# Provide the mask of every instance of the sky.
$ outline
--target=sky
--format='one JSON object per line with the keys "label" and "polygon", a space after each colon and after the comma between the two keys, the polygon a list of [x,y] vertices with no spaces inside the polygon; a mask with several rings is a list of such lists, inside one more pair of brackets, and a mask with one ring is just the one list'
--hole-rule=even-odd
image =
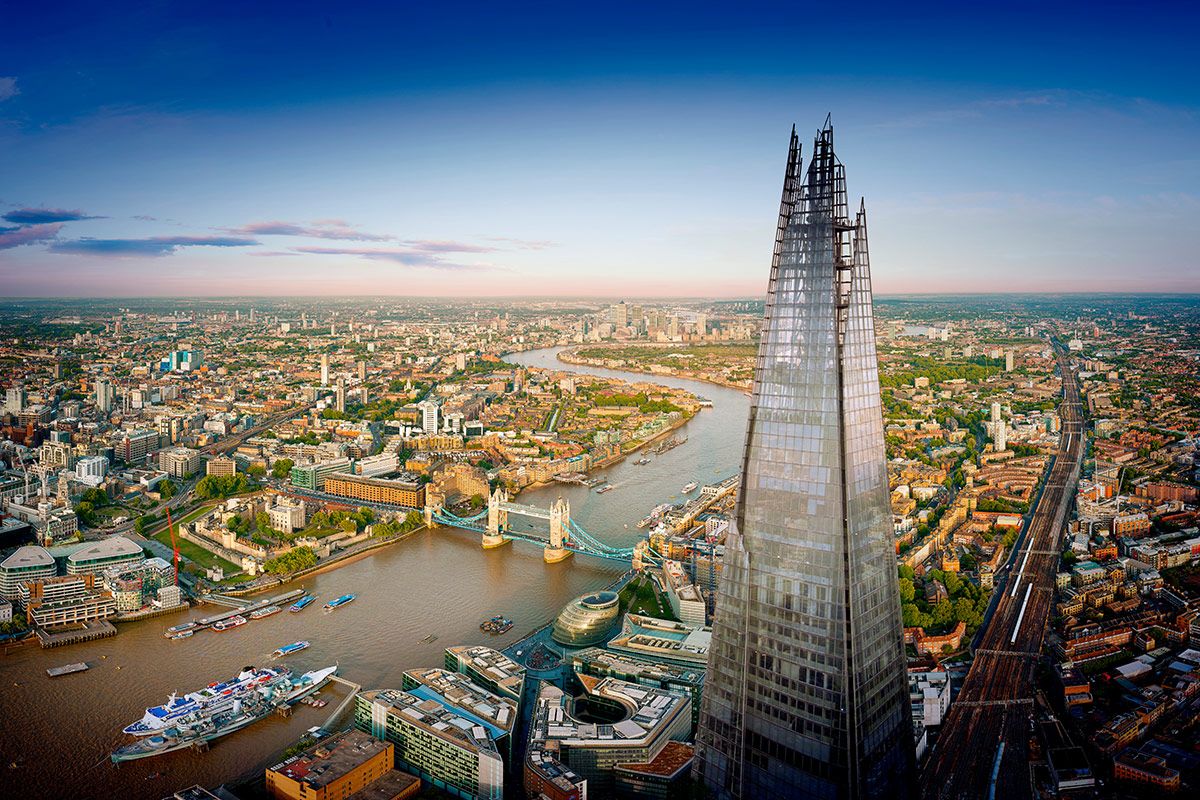
{"label": "sky", "polygon": [[649,3],[171,2],[10,4],[0,25],[0,296],[432,295],[439,296],[756,297],[766,288],[790,127],[796,123],[805,147],[829,113],[852,197],[866,197],[875,292],[1200,292],[1200,89],[1193,52],[1200,11],[1185,4],[1007,3],[1002,11],[966,4]]}

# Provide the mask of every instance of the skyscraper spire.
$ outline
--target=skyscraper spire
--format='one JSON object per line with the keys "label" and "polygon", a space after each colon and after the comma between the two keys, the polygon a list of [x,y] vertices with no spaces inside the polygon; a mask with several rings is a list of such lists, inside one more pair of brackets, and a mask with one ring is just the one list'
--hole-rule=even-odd
{"label": "skyscraper spire", "polygon": [[905,798],[913,767],[912,737],[887,477],[870,282],[865,203],[849,221],[844,169],[834,153],[830,118],[816,136],[808,170],[802,173],[799,144],[793,128],[755,378],[738,506],[727,544],[700,721],[698,774],[717,798]]}

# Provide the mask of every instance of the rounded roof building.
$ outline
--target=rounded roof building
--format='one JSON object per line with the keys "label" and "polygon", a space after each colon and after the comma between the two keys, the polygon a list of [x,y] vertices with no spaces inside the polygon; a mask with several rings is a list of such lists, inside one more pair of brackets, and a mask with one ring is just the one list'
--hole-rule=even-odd
{"label": "rounded roof building", "polygon": [[26,581],[43,579],[55,576],[57,570],[54,559],[45,548],[34,545],[28,545],[19,548],[0,563],[0,596],[11,601],[18,596],[19,585]]}
{"label": "rounded roof building", "polygon": [[141,547],[125,536],[115,536],[93,543],[71,553],[66,560],[66,572],[71,575],[87,573],[99,574],[112,567],[129,565],[139,562],[145,558]]}
{"label": "rounded roof building", "polygon": [[554,623],[551,636],[554,640],[562,644],[574,647],[582,647],[600,644],[611,630],[619,615],[619,598],[617,593],[610,591],[599,591],[583,595],[575,599],[562,610]]}

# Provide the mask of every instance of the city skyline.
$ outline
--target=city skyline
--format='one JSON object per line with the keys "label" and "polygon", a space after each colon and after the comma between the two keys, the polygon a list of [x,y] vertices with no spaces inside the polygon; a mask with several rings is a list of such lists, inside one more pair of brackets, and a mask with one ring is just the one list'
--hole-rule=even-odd
{"label": "city skyline", "polygon": [[[1198,291],[1193,218],[1198,204],[1196,89],[1187,82],[1179,14],[1161,6],[1130,19],[1103,8],[1081,15],[1039,8],[1039,30],[1020,25],[1023,9],[986,14],[933,8],[906,16],[880,11],[861,27],[864,58],[852,58],[825,42],[798,59],[785,44],[805,23],[766,3],[737,15],[709,8],[639,10],[638,26],[626,26],[619,13],[474,9],[450,19],[435,11],[378,9],[348,16],[289,15],[268,4],[230,16],[161,6],[122,16],[71,5],[28,13],[8,28],[0,70],[0,141],[10,164],[0,202],[0,276],[7,296],[256,295],[338,295],[503,296],[616,296],[761,296],[763,266],[779,131],[794,118],[821,118],[830,110],[862,166],[877,245],[889,257],[880,295],[956,291]],[[1077,33],[1070,44],[1048,34],[1059,23]],[[1008,33],[979,37],[980,26]]]}

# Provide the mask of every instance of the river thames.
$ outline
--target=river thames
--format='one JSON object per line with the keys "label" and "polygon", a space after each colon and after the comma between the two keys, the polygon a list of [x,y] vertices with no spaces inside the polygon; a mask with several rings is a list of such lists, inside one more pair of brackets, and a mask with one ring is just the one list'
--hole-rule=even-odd
{"label": "river thames", "polygon": [[[258,774],[310,727],[324,723],[346,690],[335,685],[328,708],[298,707],[291,719],[272,717],[215,742],[207,754],[183,751],[115,766],[106,757],[113,748],[129,739],[119,731],[174,691],[187,692],[235,674],[242,666],[266,664],[275,647],[304,638],[312,646],[287,662],[297,672],[337,664],[343,677],[366,688],[399,688],[404,670],[441,664],[445,646],[482,643],[500,649],[548,621],[573,597],[611,582],[626,569],[621,564],[579,555],[558,564],[544,564],[539,548],[519,542],[494,550],[482,550],[475,533],[438,527],[278,590],[305,588],[321,599],[301,614],[282,613],[221,634],[206,630],[180,642],[163,639],[164,628],[187,619],[185,613],[120,626],[115,638],[50,650],[27,644],[10,648],[0,659],[0,752],[5,762],[0,773],[0,796],[30,798],[161,798],[194,783],[211,786]],[[655,504],[681,500],[680,489],[686,482],[712,483],[733,475],[739,464],[750,400],[741,391],[685,379],[640,375],[558,362],[557,348],[514,354],[506,360],[520,365],[685,388],[714,401],[678,432],[687,442],[639,467],[630,459],[601,471],[616,488],[602,495],[578,486],[548,486],[520,494],[520,502],[546,507],[560,494],[570,500],[572,518],[603,542],[627,548],[643,534],[635,525]],[[479,622],[498,613],[514,618],[516,626],[505,636],[493,637],[479,631]],[[89,671],[58,678],[48,678],[46,668],[78,661],[88,662]],[[356,602],[326,615],[321,603],[345,593],[357,593]]]}

